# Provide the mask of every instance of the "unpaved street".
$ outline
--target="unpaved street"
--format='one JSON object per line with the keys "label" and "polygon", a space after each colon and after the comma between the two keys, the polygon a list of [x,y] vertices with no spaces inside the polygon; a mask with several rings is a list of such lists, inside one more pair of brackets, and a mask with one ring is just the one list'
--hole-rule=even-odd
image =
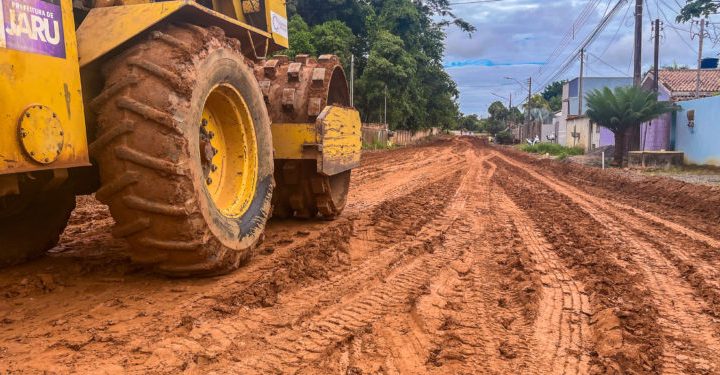
{"label": "unpaved street", "polygon": [[350,200],[343,216],[336,221],[272,221],[251,263],[231,275],[207,279],[166,279],[133,267],[124,253],[125,244],[110,237],[113,223],[105,207],[88,197],[82,197],[59,246],[45,259],[3,270],[0,276],[0,372],[41,373],[236,373],[433,374],[690,373],[720,373],[720,190],[663,179],[628,176],[555,161],[540,160],[507,149],[484,146],[478,138],[439,139],[426,145],[364,154],[362,166],[353,172]]}

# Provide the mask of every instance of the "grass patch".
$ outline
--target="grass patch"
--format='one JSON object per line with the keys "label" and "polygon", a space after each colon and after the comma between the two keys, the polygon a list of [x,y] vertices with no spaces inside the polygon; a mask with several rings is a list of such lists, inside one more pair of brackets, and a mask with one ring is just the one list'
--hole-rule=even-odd
{"label": "grass patch", "polygon": [[558,144],[552,143],[539,143],[534,145],[527,145],[527,144],[520,146],[521,150],[526,152],[540,154],[547,154],[558,157],[560,159],[564,159],[570,156],[580,155],[584,154],[584,150],[580,147],[566,147]]}
{"label": "grass patch", "polygon": [[381,150],[390,149],[394,146],[389,145],[389,142],[385,143],[377,141],[372,143],[367,143],[363,142],[362,147],[363,150]]}

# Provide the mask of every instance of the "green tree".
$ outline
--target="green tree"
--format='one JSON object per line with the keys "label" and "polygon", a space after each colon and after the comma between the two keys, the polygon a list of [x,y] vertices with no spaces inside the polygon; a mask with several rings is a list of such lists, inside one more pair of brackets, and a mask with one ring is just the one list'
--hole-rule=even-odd
{"label": "green tree", "polygon": [[476,132],[482,131],[482,122],[476,114],[469,115],[463,115],[458,122],[458,126],[460,129],[465,130]]}
{"label": "green tree", "polygon": [[588,108],[586,113],[590,120],[612,131],[615,139],[614,165],[621,166],[625,153],[625,136],[628,129],[639,127],[643,123],[653,119],[676,108],[672,103],[657,101],[657,94],[638,87],[629,86],[627,87],[617,87],[613,91],[606,87],[601,90],[596,89],[585,95]]}
{"label": "green tree", "polygon": [[313,42],[314,38],[310,28],[300,16],[295,15],[290,18],[288,26],[289,34],[289,49],[285,52],[290,58],[294,58],[298,54],[305,54],[316,55],[316,50]]}
{"label": "green tree", "polygon": [[689,21],[694,18],[703,17],[707,17],[714,14],[717,14],[720,9],[720,1],[714,0],[687,0],[685,4],[676,18],[677,22],[683,23]]}
{"label": "green tree", "polygon": [[363,114],[367,118],[382,118],[382,112],[384,105],[385,91],[387,87],[388,104],[388,121],[396,125],[396,128],[413,129],[414,125],[407,122],[414,112],[418,110],[419,103],[407,100],[407,98],[413,96],[407,84],[415,74],[417,70],[416,60],[406,51],[404,43],[399,37],[385,30],[380,30],[375,40],[369,55],[367,65],[357,84],[358,89],[364,93],[359,99],[359,106],[364,109]]}
{"label": "green tree", "polygon": [[334,53],[340,55],[345,69],[349,68],[348,55],[355,55],[355,106],[360,110],[363,121],[382,121],[385,93],[387,89],[387,120],[393,129],[416,129],[433,126],[454,127],[460,115],[457,101],[459,93],[455,84],[443,68],[445,29],[452,25],[469,33],[475,30],[473,26],[453,14],[449,0],[426,0],[422,1],[402,0],[291,0],[286,3],[291,16],[290,31],[291,56],[301,53],[319,54]]}
{"label": "green tree", "polygon": [[534,94],[530,99],[529,103],[526,102],[524,105],[525,110],[532,109],[543,109],[550,110],[550,106],[549,104],[543,96],[544,95],[538,94]]}
{"label": "green tree", "polygon": [[516,124],[521,123],[524,121],[524,116],[522,112],[516,107],[513,107],[509,109],[508,120],[509,121]]}
{"label": "green tree", "polygon": [[345,62],[349,61],[349,57],[351,54],[352,47],[356,42],[356,38],[349,27],[342,22],[337,20],[331,20],[313,27],[311,32],[315,49],[320,53],[325,54],[333,54],[337,55]]}
{"label": "green tree", "polygon": [[499,121],[504,121],[508,118],[509,112],[502,102],[498,101],[494,101],[488,108],[488,112],[491,119]]}
{"label": "green tree", "polygon": [[549,105],[549,110],[556,112],[561,110],[562,98],[562,92],[563,86],[566,81],[565,80],[561,81],[556,81],[545,87],[541,95]]}

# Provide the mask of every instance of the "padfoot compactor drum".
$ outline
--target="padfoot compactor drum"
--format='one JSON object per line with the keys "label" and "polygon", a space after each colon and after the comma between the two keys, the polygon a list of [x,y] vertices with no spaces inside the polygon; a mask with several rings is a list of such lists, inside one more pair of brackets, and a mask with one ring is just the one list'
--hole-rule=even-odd
{"label": "padfoot compactor drum", "polygon": [[338,58],[332,55],[287,57],[276,54],[288,45],[286,9],[283,0],[179,1],[155,2],[147,0],[0,0],[0,257],[0,265],[14,264],[41,255],[56,244],[75,205],[74,195],[95,193],[99,200],[108,205],[116,223],[111,234],[129,241],[133,260],[163,273],[179,276],[217,274],[235,269],[249,258],[270,216],[335,219],[345,206],[352,169],[360,163],[360,114],[350,106],[346,77]]}

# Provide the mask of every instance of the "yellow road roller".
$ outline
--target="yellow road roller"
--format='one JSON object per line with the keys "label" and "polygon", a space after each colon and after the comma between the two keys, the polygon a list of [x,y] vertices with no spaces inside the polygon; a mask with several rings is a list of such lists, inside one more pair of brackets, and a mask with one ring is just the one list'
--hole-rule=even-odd
{"label": "yellow road roller", "polygon": [[348,84],[338,57],[332,55],[287,57],[278,53],[288,46],[288,24],[284,0],[198,0],[161,1],[139,0],[0,0],[0,229],[0,266],[35,258],[56,245],[74,207],[76,195],[95,193],[97,199],[108,205],[115,222],[111,234],[130,243],[132,259],[159,272],[177,276],[219,274],[234,270],[250,257],[270,216],[333,219],[344,210],[352,169],[359,164],[361,148],[359,113],[350,106]]}

